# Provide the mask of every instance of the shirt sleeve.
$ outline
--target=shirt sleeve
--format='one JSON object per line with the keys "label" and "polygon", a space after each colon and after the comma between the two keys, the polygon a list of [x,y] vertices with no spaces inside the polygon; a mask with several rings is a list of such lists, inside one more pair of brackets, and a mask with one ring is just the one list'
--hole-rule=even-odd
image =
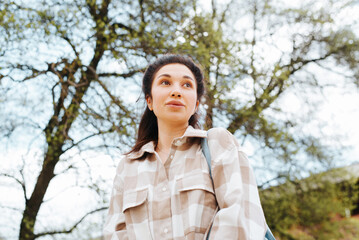
{"label": "shirt sleeve", "polygon": [[208,139],[212,160],[212,174],[217,201],[220,209],[215,216],[210,234],[210,239],[240,239],[263,240],[266,229],[266,224],[264,214],[260,202],[258,190],[253,171],[250,165],[247,157],[241,149],[235,137],[225,129],[212,129],[208,134]]}
{"label": "shirt sleeve", "polygon": [[123,182],[121,179],[121,169],[123,168],[122,161],[121,161],[117,169],[117,170],[113,185],[109,209],[106,221],[104,227],[103,234],[104,240],[127,240],[128,238],[126,227],[125,219],[125,215],[122,211],[123,207]]}

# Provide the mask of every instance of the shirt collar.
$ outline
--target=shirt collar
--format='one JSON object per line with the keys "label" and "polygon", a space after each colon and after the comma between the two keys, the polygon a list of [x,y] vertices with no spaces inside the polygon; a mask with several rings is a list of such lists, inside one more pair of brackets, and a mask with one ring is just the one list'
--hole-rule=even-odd
{"label": "shirt collar", "polygon": [[[142,146],[142,148],[137,152],[135,152],[128,154],[128,158],[133,160],[141,158],[146,152],[149,153],[154,153],[155,151],[155,145],[154,141],[151,141]],[[200,129],[196,129],[189,125],[186,130],[182,137],[180,137],[173,140],[179,140],[181,139],[190,137],[207,138],[207,131],[202,130]]]}

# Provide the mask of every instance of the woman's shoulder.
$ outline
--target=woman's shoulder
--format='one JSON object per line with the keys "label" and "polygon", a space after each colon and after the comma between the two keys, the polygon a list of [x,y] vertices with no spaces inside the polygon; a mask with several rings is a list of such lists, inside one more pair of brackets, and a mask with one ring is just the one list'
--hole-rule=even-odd
{"label": "woman's shoulder", "polygon": [[[137,165],[139,161],[135,161],[130,158],[128,154],[125,154],[116,160],[117,164],[116,171],[116,178],[120,180],[121,181],[125,180],[124,179],[127,175],[136,174],[135,171],[137,171]],[[135,164],[136,166],[134,166]]]}
{"label": "woman's shoulder", "polygon": [[127,167],[128,167],[128,165],[138,164],[141,161],[135,161],[140,159],[142,159],[137,156],[143,157],[143,154],[139,155],[138,152],[133,152],[135,153],[129,153],[124,154],[119,158],[117,168],[119,169],[123,169]]}
{"label": "woman's shoulder", "polygon": [[126,155],[123,155],[117,159],[116,160],[117,164],[116,171],[118,173],[122,173],[124,169],[126,161],[128,161],[128,159]]}
{"label": "woman's shoulder", "polygon": [[230,135],[228,136],[232,135],[228,130],[222,127],[215,127],[210,129],[209,128],[208,133],[211,134],[227,135]]}
{"label": "woman's shoulder", "polygon": [[208,142],[214,144],[215,144],[219,147],[227,148],[230,147],[238,146],[238,144],[235,138],[232,133],[230,133],[227,129],[220,127],[215,127],[217,128],[212,128],[208,130]]}

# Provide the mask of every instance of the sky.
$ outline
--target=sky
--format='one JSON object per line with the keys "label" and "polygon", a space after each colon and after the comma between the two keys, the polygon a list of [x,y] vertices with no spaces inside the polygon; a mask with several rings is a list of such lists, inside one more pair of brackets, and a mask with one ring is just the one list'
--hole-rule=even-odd
{"label": "sky", "polygon": [[[314,131],[318,131],[318,125],[325,124],[319,129],[329,136],[329,140],[336,140],[336,138],[340,137],[340,142],[345,148],[343,152],[345,161],[337,163],[337,165],[344,166],[359,162],[359,90],[354,86],[351,88],[344,89],[336,88],[329,88],[324,91],[319,109],[312,117],[314,124],[310,128]],[[303,106],[302,102],[293,95],[289,95],[287,100],[282,103],[284,107],[293,112],[300,112]]]}

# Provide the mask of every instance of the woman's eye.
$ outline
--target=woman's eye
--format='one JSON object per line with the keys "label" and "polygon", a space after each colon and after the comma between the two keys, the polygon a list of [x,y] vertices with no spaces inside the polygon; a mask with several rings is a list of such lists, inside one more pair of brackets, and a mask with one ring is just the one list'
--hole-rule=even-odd
{"label": "woman's eye", "polygon": [[165,80],[163,80],[163,82],[162,80],[160,84],[163,85],[169,85],[169,81]]}
{"label": "woman's eye", "polygon": [[185,83],[184,86],[189,88],[192,87],[191,83]]}

